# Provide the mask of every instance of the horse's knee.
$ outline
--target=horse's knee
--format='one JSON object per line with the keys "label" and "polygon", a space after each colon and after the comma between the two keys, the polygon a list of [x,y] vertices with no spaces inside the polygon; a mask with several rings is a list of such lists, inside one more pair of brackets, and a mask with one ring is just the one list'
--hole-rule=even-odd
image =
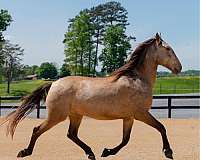
{"label": "horse's knee", "polygon": [[37,133],[37,132],[40,128],[40,126],[36,126],[38,127],[34,127],[33,130],[33,134]]}
{"label": "horse's knee", "polygon": [[39,135],[38,132],[40,128],[40,126],[36,126],[38,127],[34,127],[33,130],[32,134],[32,138],[36,138],[37,139]]}

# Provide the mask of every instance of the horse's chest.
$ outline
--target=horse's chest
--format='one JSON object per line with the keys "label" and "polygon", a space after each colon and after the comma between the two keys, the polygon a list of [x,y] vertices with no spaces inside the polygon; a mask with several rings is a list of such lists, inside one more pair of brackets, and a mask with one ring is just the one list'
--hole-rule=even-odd
{"label": "horse's chest", "polygon": [[132,106],[134,110],[143,109],[149,109],[151,108],[152,100],[152,95],[148,94],[144,94],[146,93],[138,95],[131,96],[130,100],[131,98],[130,106]]}

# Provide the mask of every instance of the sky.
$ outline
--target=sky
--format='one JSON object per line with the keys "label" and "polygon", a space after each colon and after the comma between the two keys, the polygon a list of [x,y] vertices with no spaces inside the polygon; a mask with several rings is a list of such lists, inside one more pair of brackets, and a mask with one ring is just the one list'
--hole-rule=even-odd
{"label": "sky", "polygon": [[[67,30],[68,23],[68,19],[73,17],[78,14],[81,9],[90,8],[99,4],[109,2],[105,0],[60,0],[56,1],[50,0],[22,0],[18,1],[6,0],[0,0],[0,9],[7,9],[13,18],[13,21],[4,34],[5,37],[11,41],[11,43],[18,43],[21,47],[25,49],[23,63],[29,65],[39,65],[44,62],[51,62],[56,63],[59,68],[64,62],[64,45],[62,42],[64,38],[64,34]],[[156,32],[161,32],[162,37],[174,50],[183,65],[183,70],[196,69],[200,69],[200,33],[199,28],[200,24],[199,19],[199,0],[141,0],[119,0],[123,7],[127,8],[128,14],[128,20],[130,24],[127,29],[127,34],[136,37],[136,42],[131,43],[133,48],[143,41],[154,36]],[[160,67],[159,70],[165,70],[164,68]]]}

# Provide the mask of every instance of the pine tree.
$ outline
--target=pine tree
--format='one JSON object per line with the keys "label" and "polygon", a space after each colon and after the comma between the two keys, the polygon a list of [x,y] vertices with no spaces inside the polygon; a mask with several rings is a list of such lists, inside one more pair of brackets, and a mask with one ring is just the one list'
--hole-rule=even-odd
{"label": "pine tree", "polygon": [[125,64],[125,60],[127,57],[131,47],[130,42],[130,38],[125,35],[125,33],[124,29],[120,26],[114,25],[110,25],[112,26],[108,27],[105,33],[104,38],[104,44],[105,48],[103,49],[102,53],[99,58],[99,59],[102,63],[102,71],[107,73],[111,73],[111,72]]}
{"label": "pine tree", "polygon": [[65,61],[68,65],[71,72],[72,73],[76,75],[78,74],[83,75],[87,75],[89,74],[92,63],[91,62],[93,58],[92,53],[93,48],[91,31],[92,27],[90,23],[90,18],[86,11],[81,11],[80,14],[70,21],[71,23],[68,28],[68,32],[65,34],[65,38],[64,42],[66,45],[65,53],[66,57]]}
{"label": "pine tree", "polygon": [[[72,74],[77,75],[85,75],[90,76],[91,74],[96,77],[96,68],[98,64],[99,56],[102,62],[106,60],[103,57],[109,53],[113,53],[109,55],[112,56],[117,49],[117,52],[124,53],[118,56],[122,56],[112,65],[113,61],[108,56],[106,64],[110,63],[113,68],[108,69],[107,67],[104,67],[103,70],[107,70],[107,68],[109,72],[123,64],[125,59],[123,54],[128,54],[124,52],[127,51],[130,45],[130,40],[135,38],[130,36],[126,36],[125,32],[126,30],[126,26],[129,25],[127,15],[128,13],[125,8],[121,6],[119,2],[112,1],[104,4],[99,5],[90,9],[86,9],[82,11],[75,17],[69,20],[70,23],[68,27],[68,31],[66,32],[64,41],[65,47],[65,55],[66,57],[65,62],[69,67]],[[124,42],[119,42],[121,46],[115,47],[111,46],[112,51],[109,51],[108,45],[112,41],[107,41],[105,37],[108,36],[110,27],[112,31],[113,30],[120,30],[122,35],[120,36],[124,38]],[[116,41],[115,43],[117,46],[118,44]],[[102,53],[100,52],[102,49]]]}
{"label": "pine tree", "polygon": [[22,59],[21,57],[24,55],[24,49],[23,49],[17,44],[13,44],[8,41],[5,41],[5,42],[2,47],[2,52],[4,56],[4,65],[5,69],[4,67],[5,74],[4,72],[6,79],[7,77],[7,93],[11,92],[10,91],[10,84],[12,80],[14,71],[16,71],[20,66],[21,68],[21,64],[20,63]]}

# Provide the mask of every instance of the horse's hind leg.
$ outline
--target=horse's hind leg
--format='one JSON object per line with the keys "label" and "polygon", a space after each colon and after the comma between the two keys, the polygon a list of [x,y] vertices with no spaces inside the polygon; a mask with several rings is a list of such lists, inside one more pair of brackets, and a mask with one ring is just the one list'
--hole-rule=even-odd
{"label": "horse's hind leg", "polygon": [[102,157],[106,157],[110,155],[114,155],[122,148],[127,145],[128,142],[130,138],[130,135],[134,119],[133,118],[129,118],[127,119],[123,119],[123,137],[122,141],[119,145],[112,149],[107,149],[105,148],[101,156]]}
{"label": "horse's hind leg", "polygon": [[140,112],[136,113],[135,118],[136,119],[145,123],[151,126],[156,129],[161,133],[163,144],[163,152],[164,152],[166,157],[172,159],[173,159],[172,153],[173,155],[172,149],[170,147],[170,143],[169,145],[168,139],[166,134],[166,130],[164,126],[157,120],[147,111],[142,111],[144,112]]}
{"label": "horse's hind leg", "polygon": [[78,138],[78,131],[82,118],[82,116],[78,115],[72,115],[74,116],[69,116],[70,122],[69,128],[68,132],[67,137],[70,139],[84,150],[89,159],[94,160],[95,160],[95,156],[91,149],[91,148]]}
{"label": "horse's hind leg", "polygon": [[40,135],[44,133],[44,132],[48,130],[63,120],[52,120],[54,121],[49,120],[45,120],[42,124],[37,127],[34,128],[33,131],[31,139],[29,144],[27,148],[23,150],[18,153],[17,157],[23,157],[31,155],[35,145],[36,141]]}

